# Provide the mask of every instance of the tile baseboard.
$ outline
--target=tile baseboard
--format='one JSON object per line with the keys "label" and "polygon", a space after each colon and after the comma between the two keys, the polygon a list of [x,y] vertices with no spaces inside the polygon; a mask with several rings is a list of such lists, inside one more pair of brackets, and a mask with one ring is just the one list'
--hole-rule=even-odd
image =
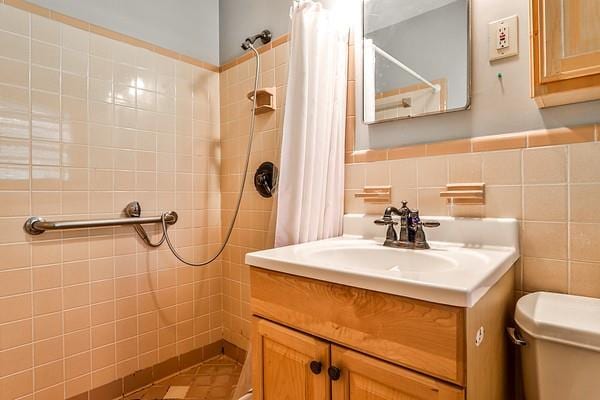
{"label": "tile baseboard", "polygon": [[75,396],[71,397],[66,400],[96,400],[119,399],[126,395],[136,391],[157,381],[178,373],[195,365],[221,354],[224,354],[242,364],[246,357],[246,351],[224,340],[218,341],[171,358],[147,368],[135,372],[122,378],[116,380]]}

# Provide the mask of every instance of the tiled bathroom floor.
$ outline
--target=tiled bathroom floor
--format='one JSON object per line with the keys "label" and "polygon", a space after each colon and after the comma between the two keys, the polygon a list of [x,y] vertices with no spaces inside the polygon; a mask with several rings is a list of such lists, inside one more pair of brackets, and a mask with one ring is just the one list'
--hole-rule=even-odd
{"label": "tiled bathroom floor", "polygon": [[242,366],[232,359],[225,356],[219,356],[193,367],[167,379],[157,382],[151,386],[125,397],[126,400],[182,399],[205,400],[231,400],[235,386],[238,381]]}

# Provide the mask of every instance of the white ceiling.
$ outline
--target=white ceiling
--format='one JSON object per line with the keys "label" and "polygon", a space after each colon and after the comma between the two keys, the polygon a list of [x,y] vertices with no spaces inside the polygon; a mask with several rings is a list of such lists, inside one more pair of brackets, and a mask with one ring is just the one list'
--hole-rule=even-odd
{"label": "white ceiling", "polygon": [[398,23],[444,6],[458,0],[365,0],[365,33],[369,33]]}

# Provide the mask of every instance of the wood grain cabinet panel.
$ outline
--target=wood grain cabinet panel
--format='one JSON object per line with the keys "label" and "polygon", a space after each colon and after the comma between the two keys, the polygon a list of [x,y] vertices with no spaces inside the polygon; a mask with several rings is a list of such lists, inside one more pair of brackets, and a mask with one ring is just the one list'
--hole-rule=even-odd
{"label": "wood grain cabinet panel", "polygon": [[341,371],[340,379],[332,382],[332,400],[464,400],[464,390],[423,375],[410,371],[338,346],[332,346],[332,364]]}
{"label": "wood grain cabinet panel", "polygon": [[[514,274],[512,268],[471,308],[453,307],[251,267],[251,304],[253,315],[253,380],[256,400],[410,400],[504,400],[517,398],[513,393],[510,375],[512,362],[504,330],[510,322],[513,305]],[[315,360],[322,367],[315,373],[310,367]]]}
{"label": "wood grain cabinet panel", "polygon": [[[330,400],[330,381],[327,375],[327,369],[330,364],[328,343],[258,318],[253,318],[253,385],[256,398],[262,400]],[[310,366],[313,361],[321,364],[322,369],[318,374],[312,371]]]}
{"label": "wood grain cabinet panel", "polygon": [[600,99],[600,0],[532,0],[531,14],[532,93],[539,106],[544,107],[596,99]]}

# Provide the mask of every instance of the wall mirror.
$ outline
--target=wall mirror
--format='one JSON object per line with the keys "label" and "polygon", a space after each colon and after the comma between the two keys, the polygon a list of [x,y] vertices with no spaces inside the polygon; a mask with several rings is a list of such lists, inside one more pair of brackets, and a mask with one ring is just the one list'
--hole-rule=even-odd
{"label": "wall mirror", "polygon": [[467,109],[470,104],[470,0],[364,0],[363,21],[363,86],[364,122],[368,124],[400,119],[417,117]]}

